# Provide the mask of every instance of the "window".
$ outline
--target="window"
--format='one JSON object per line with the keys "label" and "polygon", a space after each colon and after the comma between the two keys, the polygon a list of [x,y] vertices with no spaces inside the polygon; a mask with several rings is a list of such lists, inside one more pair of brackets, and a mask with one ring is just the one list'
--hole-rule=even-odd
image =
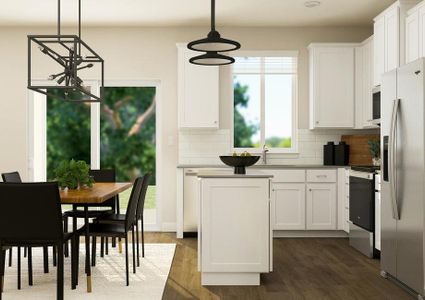
{"label": "window", "polygon": [[296,112],[297,90],[297,52],[286,52],[279,55],[250,56],[236,57],[233,67],[233,82],[234,90],[233,113],[233,147],[235,151],[244,150],[255,152],[265,145],[273,152],[284,153],[296,152]]}

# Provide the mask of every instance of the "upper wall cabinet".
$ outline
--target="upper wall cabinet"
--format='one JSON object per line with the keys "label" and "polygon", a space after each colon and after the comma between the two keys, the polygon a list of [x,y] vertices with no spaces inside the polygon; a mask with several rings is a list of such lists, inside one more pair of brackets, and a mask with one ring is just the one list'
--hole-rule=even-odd
{"label": "upper wall cabinet", "polygon": [[355,88],[355,47],[359,44],[345,44],[313,44],[309,45],[310,87],[310,129],[321,128],[354,128]]}
{"label": "upper wall cabinet", "polygon": [[200,54],[187,49],[185,44],[178,44],[178,123],[180,129],[219,129],[219,67],[213,66],[200,66],[189,63],[189,58]]}
{"label": "upper wall cabinet", "polygon": [[372,106],[373,70],[373,37],[370,37],[359,45],[355,50],[355,91],[355,129],[377,128],[377,125],[372,124]]}
{"label": "upper wall cabinet", "polygon": [[425,0],[407,12],[406,23],[406,63],[413,61],[421,57],[425,57]]}
{"label": "upper wall cabinet", "polygon": [[406,19],[407,11],[420,1],[417,0],[398,0],[374,19],[374,82],[374,86],[380,85],[382,74],[404,64],[406,60],[405,37]]}

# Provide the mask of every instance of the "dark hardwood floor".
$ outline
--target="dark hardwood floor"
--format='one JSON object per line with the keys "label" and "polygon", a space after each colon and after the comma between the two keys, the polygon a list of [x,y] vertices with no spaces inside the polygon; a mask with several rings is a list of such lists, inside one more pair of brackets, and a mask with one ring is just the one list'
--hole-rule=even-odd
{"label": "dark hardwood floor", "polygon": [[396,299],[415,299],[393,283],[379,276],[379,260],[372,260],[363,256],[350,247],[347,239],[274,239],[274,272],[262,275],[260,287],[202,287],[200,283],[200,274],[197,270],[197,243],[195,238],[175,239],[175,233],[146,233],[146,243],[177,243],[177,248],[163,297],[164,300],[175,299],[339,299]]}

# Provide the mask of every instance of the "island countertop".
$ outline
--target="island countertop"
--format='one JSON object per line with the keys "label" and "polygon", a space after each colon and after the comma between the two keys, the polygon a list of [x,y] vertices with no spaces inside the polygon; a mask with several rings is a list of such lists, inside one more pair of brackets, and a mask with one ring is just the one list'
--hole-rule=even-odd
{"label": "island countertop", "polygon": [[[255,164],[257,165],[250,166],[249,169],[329,169],[346,168],[350,168],[350,166],[323,165],[317,164],[303,164],[293,165],[273,164]],[[176,166],[178,169],[201,168],[209,168],[227,169],[231,168],[222,164],[180,164]]]}
{"label": "island countertop", "polygon": [[256,171],[252,172],[252,171],[247,174],[234,174],[233,169],[229,170],[202,170],[197,173],[197,177],[200,178],[271,178],[274,176],[271,174],[267,174],[266,172]]}

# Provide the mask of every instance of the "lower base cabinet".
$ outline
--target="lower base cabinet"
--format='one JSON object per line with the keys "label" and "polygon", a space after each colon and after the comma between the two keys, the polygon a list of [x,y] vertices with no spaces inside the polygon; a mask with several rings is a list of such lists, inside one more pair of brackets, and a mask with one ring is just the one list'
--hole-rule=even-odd
{"label": "lower base cabinet", "polygon": [[305,209],[305,183],[277,183],[272,185],[272,219],[273,229],[278,230],[306,230]]}
{"label": "lower base cabinet", "polygon": [[337,204],[336,183],[310,183],[306,185],[307,190],[306,201],[306,230],[337,230],[337,213],[336,215]]}

